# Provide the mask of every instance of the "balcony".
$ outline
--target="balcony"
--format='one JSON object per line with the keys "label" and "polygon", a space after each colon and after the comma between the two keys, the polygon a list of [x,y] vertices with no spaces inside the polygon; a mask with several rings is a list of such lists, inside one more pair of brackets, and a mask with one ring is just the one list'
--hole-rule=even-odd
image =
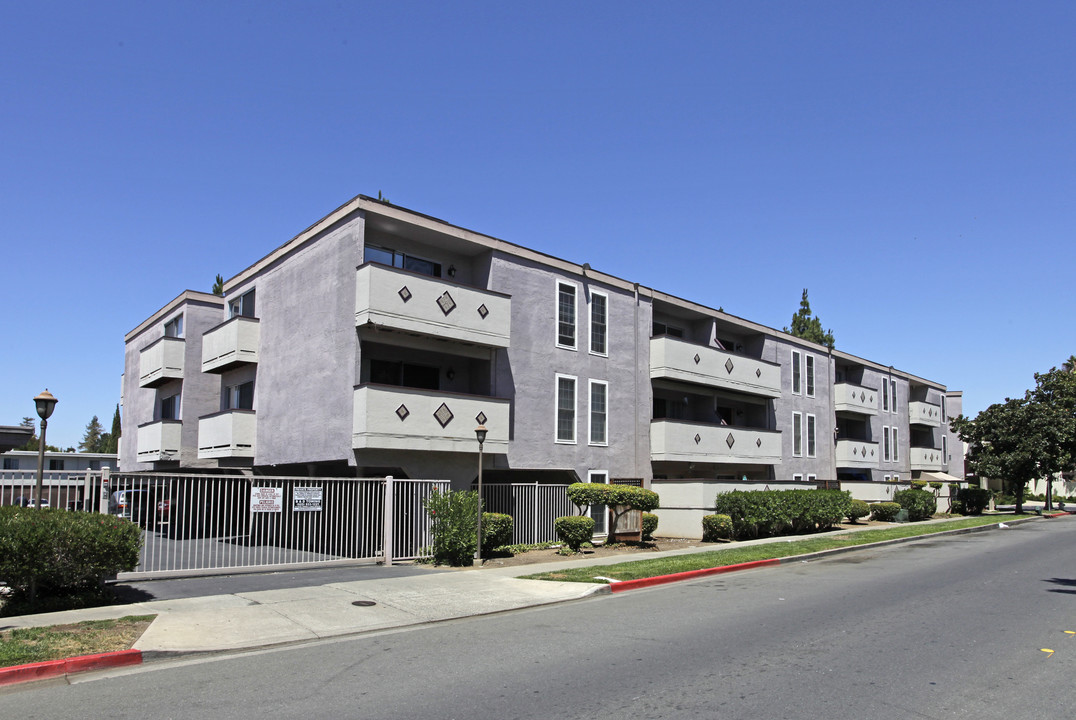
{"label": "balcony", "polygon": [[781,433],[776,431],[662,419],[651,421],[651,461],[669,461],[778,465],[782,460]]}
{"label": "balcony", "polygon": [[139,360],[139,387],[154,388],[174,379],[182,379],[184,375],[185,357],[185,340],[181,338],[169,337],[162,337],[141,350]]}
{"label": "balcony", "polygon": [[256,414],[251,410],[237,410],[233,409],[199,418],[198,427],[198,459],[241,458],[253,459],[255,454]]}
{"label": "balcony", "polygon": [[211,373],[221,373],[236,366],[247,363],[257,363],[260,340],[260,327],[258,319],[240,316],[236,316],[204,333],[202,337],[202,372]]}
{"label": "balcony", "polygon": [[940,427],[942,423],[940,406],[920,401],[911,401],[909,404],[909,423],[934,427]]}
{"label": "balcony", "polygon": [[665,336],[650,338],[650,379],[662,378],[681,381],[771,398],[779,398],[781,393],[780,365],[755,358]]}
{"label": "balcony", "polygon": [[940,449],[928,448],[910,447],[910,467],[911,471],[941,472],[945,470],[946,465],[942,453]]}
{"label": "balcony", "polygon": [[878,390],[847,383],[836,383],[834,387],[834,403],[836,412],[850,412],[865,415],[878,415]]}
{"label": "balcony", "polygon": [[162,420],[141,425],[137,429],[136,442],[137,462],[179,461],[180,453],[182,427],[182,420]]}
{"label": "balcony", "polygon": [[394,449],[412,451],[440,451],[476,453],[478,448],[474,430],[479,423],[489,428],[484,447],[486,452],[505,453],[508,449],[510,400],[496,398],[382,385],[360,385],[354,389],[353,449]]}
{"label": "balcony", "polygon": [[498,348],[509,348],[511,317],[511,300],[509,296],[399,269],[368,263],[359,267],[356,272],[356,326],[368,325],[410,333]]}
{"label": "balcony", "polygon": [[880,460],[878,448],[878,443],[869,441],[849,439],[838,439],[836,444],[835,453],[836,466],[840,468],[870,468],[877,467]]}

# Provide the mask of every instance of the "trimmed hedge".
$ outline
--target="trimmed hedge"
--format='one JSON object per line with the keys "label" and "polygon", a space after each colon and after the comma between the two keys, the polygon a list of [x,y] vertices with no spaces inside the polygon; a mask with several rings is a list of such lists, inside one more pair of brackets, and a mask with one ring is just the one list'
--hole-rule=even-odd
{"label": "trimmed hedge", "polygon": [[873,520],[885,522],[892,521],[901,509],[900,504],[895,502],[883,502],[881,503],[873,503],[869,505]]}
{"label": "trimmed hedge", "polygon": [[489,552],[496,548],[511,544],[514,525],[512,515],[483,512],[482,519],[483,553]]}
{"label": "trimmed hedge", "polygon": [[968,487],[959,490],[957,494],[957,501],[961,504],[963,514],[972,515],[981,515],[984,510],[988,507],[992,494],[990,490],[977,487]]}
{"label": "trimmed hedge", "polygon": [[712,542],[731,539],[733,531],[733,524],[732,520],[728,515],[720,514],[707,515],[702,518],[703,532],[703,541],[708,542]]}
{"label": "trimmed hedge", "polygon": [[835,490],[765,490],[761,491],[732,491],[718,494],[715,503],[716,513],[731,517],[736,539],[743,539],[809,532],[828,529],[838,524],[848,511],[851,501],[850,492]]}
{"label": "trimmed hedge", "polygon": [[850,522],[855,523],[860,518],[868,516],[870,513],[870,509],[868,505],[865,501],[857,499],[852,499],[848,510],[846,516]]}
{"label": "trimmed hedge", "polygon": [[567,516],[557,518],[554,522],[554,528],[560,540],[574,552],[578,552],[583,543],[588,542],[592,539],[595,522],[593,518],[586,516]]}
{"label": "trimmed hedge", "polygon": [[652,537],[657,528],[659,523],[659,519],[657,515],[645,512],[642,515],[642,540],[652,540]]}
{"label": "trimmed hedge", "polygon": [[120,572],[133,570],[138,564],[142,541],[141,528],[129,521],[112,515],[45,508],[40,509],[5,506],[0,508],[0,580],[8,584],[15,599],[26,593],[35,581],[38,598],[98,587],[103,580]]}
{"label": "trimmed hedge", "polygon": [[894,499],[902,508],[908,510],[909,521],[919,521],[929,519],[934,515],[937,509],[937,501],[935,495],[929,491],[916,489],[897,491],[894,495]]}

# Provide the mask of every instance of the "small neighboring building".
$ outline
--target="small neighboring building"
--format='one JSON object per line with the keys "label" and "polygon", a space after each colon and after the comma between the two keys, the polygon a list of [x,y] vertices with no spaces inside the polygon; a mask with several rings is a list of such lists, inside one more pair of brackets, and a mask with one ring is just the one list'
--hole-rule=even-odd
{"label": "small neighboring building", "polygon": [[23,446],[34,437],[34,428],[23,425],[16,426],[0,426],[0,453],[4,453],[14,448]]}
{"label": "small neighboring building", "polygon": [[[118,469],[118,455],[108,453],[74,453],[46,451],[44,471],[49,472],[67,472],[72,473],[101,470],[105,468]],[[11,450],[0,454],[0,469],[5,477],[10,477],[13,472],[27,473],[26,472],[36,473],[38,465],[38,451]]]}

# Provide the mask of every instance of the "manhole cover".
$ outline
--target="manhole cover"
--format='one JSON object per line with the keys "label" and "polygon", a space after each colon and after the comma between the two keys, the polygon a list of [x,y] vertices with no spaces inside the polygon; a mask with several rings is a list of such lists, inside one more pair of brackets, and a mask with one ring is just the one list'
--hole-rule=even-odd
{"label": "manhole cover", "polygon": [[368,607],[376,605],[375,601],[365,600],[358,600],[352,602],[352,606],[363,607]]}

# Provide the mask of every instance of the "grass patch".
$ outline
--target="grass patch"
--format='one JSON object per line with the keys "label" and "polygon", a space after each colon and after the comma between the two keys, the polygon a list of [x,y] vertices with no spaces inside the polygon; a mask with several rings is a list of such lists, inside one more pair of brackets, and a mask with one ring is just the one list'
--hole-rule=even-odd
{"label": "grass patch", "polygon": [[87,621],[79,623],[44,627],[18,628],[0,632],[0,667],[4,667],[128,649],[139,639],[156,615],[128,616],[118,619]]}
{"label": "grass patch", "polygon": [[734,546],[707,552],[605,565],[574,568],[522,576],[528,579],[606,584],[605,580],[597,580],[594,576],[602,576],[619,580],[631,580],[761,560],[798,556],[831,549],[848,547],[895,539],[926,535],[957,529],[995,524],[1013,517],[1009,515],[970,517],[934,524],[906,524],[882,529],[853,532],[840,532],[799,539],[787,538],[760,545]]}

